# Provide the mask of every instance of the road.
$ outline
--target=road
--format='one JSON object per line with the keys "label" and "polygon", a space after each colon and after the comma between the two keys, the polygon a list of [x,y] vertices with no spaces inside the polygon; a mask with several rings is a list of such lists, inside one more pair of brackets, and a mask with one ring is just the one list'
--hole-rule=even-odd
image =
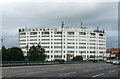
{"label": "road", "polygon": [[73,64],[57,65],[51,65],[41,66],[37,66],[21,67],[9,67],[1,69],[4,71],[2,73],[3,77],[9,78],[14,77],[46,77],[43,79],[46,79],[50,77],[59,77],[57,78],[66,77],[79,77],[77,78],[84,77],[89,77],[93,78],[100,77],[112,77],[116,78],[119,77],[119,66],[105,63],[86,63],[82,64]]}

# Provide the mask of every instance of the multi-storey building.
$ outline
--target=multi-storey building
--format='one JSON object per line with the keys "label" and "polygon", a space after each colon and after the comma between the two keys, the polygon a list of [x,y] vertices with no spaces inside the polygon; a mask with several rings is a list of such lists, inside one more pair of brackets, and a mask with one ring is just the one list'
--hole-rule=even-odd
{"label": "multi-storey building", "polygon": [[65,27],[63,28],[31,28],[19,29],[19,47],[23,50],[25,55],[26,55],[26,48],[27,44],[29,49],[31,46],[39,44],[45,48],[45,52],[47,55],[47,59],[45,60],[51,61],[57,59],[61,59],[61,55],[62,56],[62,60],[63,59],[66,61],[71,59],[76,56],[82,56],[84,60],[88,59],[93,56],[100,57],[102,58],[105,54],[106,56],[106,36],[103,30],[99,30],[99,28],[98,28],[92,32],[90,32],[84,27],[75,28],[69,27]]}

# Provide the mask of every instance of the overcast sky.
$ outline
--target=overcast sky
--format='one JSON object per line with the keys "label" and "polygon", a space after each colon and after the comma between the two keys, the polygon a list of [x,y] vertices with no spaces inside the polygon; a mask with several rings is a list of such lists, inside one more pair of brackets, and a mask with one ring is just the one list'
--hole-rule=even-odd
{"label": "overcast sky", "polygon": [[83,22],[83,26],[88,28],[88,31],[93,31],[96,27],[100,27],[100,29],[104,29],[106,33],[107,41],[107,48],[110,48],[111,46],[117,48],[118,46],[118,3],[116,2],[21,2],[17,3],[13,2],[15,3],[4,3],[3,5],[3,9],[2,14],[3,12],[2,18],[3,24],[2,33],[5,47],[9,47],[18,46],[18,29],[20,28],[24,28],[25,26],[29,28],[34,27],[34,28],[45,27],[61,27],[61,21],[65,21],[65,26],[71,27],[80,27],[80,23],[81,21]]}

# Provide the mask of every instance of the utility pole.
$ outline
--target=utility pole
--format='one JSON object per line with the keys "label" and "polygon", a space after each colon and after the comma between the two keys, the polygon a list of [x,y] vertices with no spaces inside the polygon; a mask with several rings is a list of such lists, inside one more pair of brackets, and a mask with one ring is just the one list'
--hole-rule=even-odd
{"label": "utility pole", "polygon": [[3,39],[1,39],[1,44],[3,48]]}
{"label": "utility pole", "polygon": [[81,22],[81,29],[82,27],[82,20]]}
{"label": "utility pole", "polygon": [[95,62],[95,35],[94,37],[94,64]]}
{"label": "utility pole", "polygon": [[28,64],[28,43],[26,46],[26,51],[27,55],[26,60]]}
{"label": "utility pole", "polygon": [[61,32],[61,61],[62,59],[63,47],[63,31],[64,21],[62,21]]}

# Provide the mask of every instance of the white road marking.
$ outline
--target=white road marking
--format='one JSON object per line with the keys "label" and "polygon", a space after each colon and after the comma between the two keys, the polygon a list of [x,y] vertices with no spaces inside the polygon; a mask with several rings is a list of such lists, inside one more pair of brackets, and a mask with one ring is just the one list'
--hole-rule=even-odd
{"label": "white road marking", "polygon": [[116,70],[120,70],[120,69],[118,69]]}
{"label": "white road marking", "polygon": [[102,70],[104,68],[98,68],[98,70]]}
{"label": "white road marking", "polygon": [[107,67],[105,68],[109,68],[111,67]]}
{"label": "white road marking", "polygon": [[91,69],[87,70],[82,71],[85,72],[93,70],[94,69]]}
{"label": "white road marking", "polygon": [[114,66],[112,67],[117,67],[115,66]]}
{"label": "white road marking", "polygon": [[60,76],[63,76],[73,74],[78,72],[69,72],[71,73],[60,74]]}
{"label": "white road marking", "polygon": [[106,65],[110,65],[112,64],[108,64]]}
{"label": "white road marking", "polygon": [[93,77],[97,77],[105,74],[103,73],[101,74],[100,74],[92,76]]}
{"label": "white road marking", "polygon": [[109,73],[115,72],[117,70],[112,70],[114,71],[109,71]]}

